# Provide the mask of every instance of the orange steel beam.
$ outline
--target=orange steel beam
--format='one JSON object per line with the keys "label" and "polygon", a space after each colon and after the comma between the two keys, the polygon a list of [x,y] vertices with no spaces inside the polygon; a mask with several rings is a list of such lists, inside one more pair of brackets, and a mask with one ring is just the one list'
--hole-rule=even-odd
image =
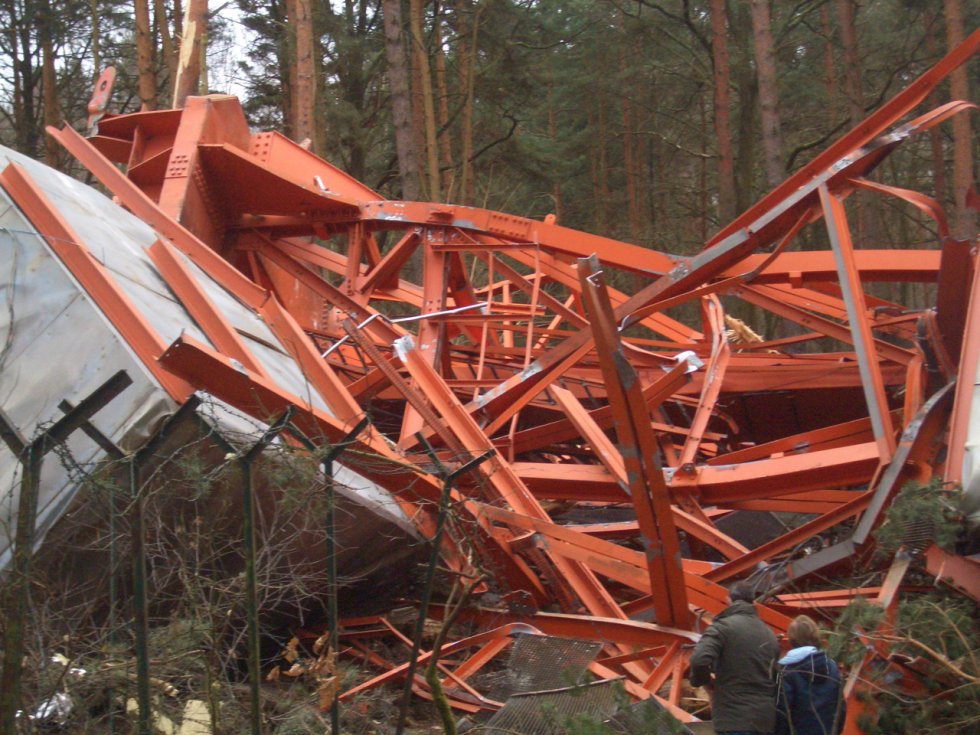
{"label": "orange steel beam", "polygon": [[887,399],[881,372],[873,353],[873,339],[868,319],[863,290],[853,257],[853,245],[847,225],[843,203],[839,197],[831,194],[825,185],[821,185],[819,192],[829,235],[838,269],[841,286],[844,290],[850,329],[862,378],[873,431],[880,451],[883,465],[890,460],[895,450],[894,432],[890,419]]}
{"label": "orange steel beam", "polygon": [[[427,361],[422,358],[409,337],[396,341],[396,349],[400,359],[425,392],[439,416],[457,436],[472,457],[493,449],[487,438]],[[547,520],[548,516],[511,468],[509,464],[496,455],[491,460],[480,465],[479,472],[486,477],[488,485],[513,508],[532,517]],[[581,566],[558,560],[556,564],[581,601],[594,614],[615,617],[623,616],[617,604],[594,576]]]}
{"label": "orange steel beam", "polygon": [[[520,515],[485,504],[473,503],[474,515],[486,517],[490,519],[531,530],[543,537],[539,543],[550,552],[583,563],[602,575],[626,585],[638,591],[656,597],[647,570],[645,555],[641,552],[549,522]],[[711,613],[720,613],[727,605],[727,593],[725,589],[694,572],[683,570],[683,578],[687,594],[695,606]],[[759,608],[764,620],[785,628],[789,621],[761,604]]]}
{"label": "orange steel beam", "polygon": [[364,327],[376,339],[390,342],[403,335],[403,331],[378,312],[353,300],[340,289],[332,285],[312,270],[299,263],[270,243],[264,242],[257,246],[257,251],[262,259],[274,264],[288,273],[300,284],[312,291],[329,303],[341,309],[351,318],[359,322],[370,320]]}
{"label": "orange steel beam", "polygon": [[[260,419],[294,405],[300,431],[332,442],[366,411],[379,420],[355,444],[380,459],[364,475],[391,491],[425,534],[431,534],[431,505],[441,489],[418,445],[429,442],[445,465],[495,448],[498,453],[453,490],[460,524],[441,549],[449,567],[459,572],[468,553],[498,576],[493,582],[515,608],[509,614],[468,608],[459,618],[487,626],[523,620],[545,633],[602,640],[605,658],[591,667],[601,677],[625,675],[627,692],[639,699],[667,690],[662,704],[681,719],[680,687],[697,614],[716,615],[726,604],[725,584],[751,573],[778,586],[839,564],[872,573],[871,535],[902,482],[935,474],[947,449],[946,479],[962,479],[971,397],[980,351],[974,257],[950,240],[938,250],[878,251],[852,241],[842,201],[856,189],[899,199],[946,232],[945,212],[931,197],[864,178],[905,140],[973,106],[953,101],[888,132],[954,69],[980,50],[980,31],[709,240],[702,251],[688,258],[499,212],[450,204],[389,201],[276,133],[251,134],[237,102],[227,96],[193,100],[185,110],[105,118],[95,147],[129,166],[129,179],[70,129],[52,133],[163,239],[150,255],[215,348],[186,339],[160,346],[127,322],[125,335],[158,378],[205,390]],[[267,322],[329,410],[281,388],[216,309],[172,246]],[[725,322],[722,301],[752,304],[783,323],[802,324],[809,333],[765,339]],[[506,639],[492,636],[453,650],[477,652],[444,675],[473,706],[487,707],[466,679],[507,647]],[[744,545],[715,526],[768,510],[814,516]],[[864,293],[863,283],[939,283],[936,315]],[[760,616],[778,632],[803,604],[835,609],[851,598],[817,591],[759,606]],[[789,252],[806,227],[827,229],[830,250]],[[890,604],[900,591],[898,567],[874,594]],[[702,307],[702,325],[664,313],[694,302]],[[608,288],[601,267],[637,285],[634,294]],[[385,672],[371,686],[405,674],[357,643]],[[401,278],[412,255],[422,257],[419,283]],[[826,546],[807,556],[799,547],[815,536]],[[126,323],[130,311],[107,299],[107,307]],[[653,612],[661,627],[628,619]],[[538,605],[557,605],[562,615],[532,612]],[[690,372],[683,351],[707,364]],[[824,336],[842,345],[827,352]]]}
{"label": "orange steel beam", "polygon": [[678,462],[682,470],[692,464],[702,441],[710,419],[714,412],[731,355],[731,350],[726,334],[721,304],[715,295],[704,298],[703,307],[707,312],[712,342],[711,354],[705,369],[705,376],[699,401],[689,434],[686,438]]}
{"label": "orange steel beam", "polygon": [[240,336],[211,302],[187,265],[166,240],[158,240],[146,251],[170,288],[217,349],[228,357],[236,359],[250,371],[269,379],[267,371],[258,363]]}
{"label": "orange steel beam", "polygon": [[597,259],[593,257],[578,262],[584,300],[596,343],[633,506],[641,529],[657,620],[667,625],[686,627],[692,622],[683,581],[679,543],[670,508],[670,498],[657,458],[657,448],[639,381],[623,354],[613,318],[612,310]]}
{"label": "orange steel beam", "polygon": [[[544,222],[473,207],[421,202],[382,202],[363,202],[361,209],[361,220],[382,224],[395,224],[400,228],[407,224],[438,227],[443,226],[489,234],[521,247],[538,246],[572,256],[583,257],[600,251],[607,255],[610,263],[626,270],[647,274],[668,272],[686,259],[681,256],[671,256],[642,247]],[[465,249],[479,250],[471,243],[465,243]]]}
{"label": "orange steel beam", "polygon": [[[832,253],[828,251],[782,252],[763,265],[768,256],[764,254],[747,255],[738,265],[721,274],[721,278],[737,275],[745,270],[760,270],[750,281],[753,285],[776,284],[790,284],[796,286],[810,286],[818,282],[836,282],[838,276]],[[863,282],[934,282],[940,267],[940,253],[935,250],[876,250],[862,249],[855,252],[855,263]]]}
{"label": "orange steel beam", "polygon": [[[534,627],[522,622],[514,622],[459,640],[455,641],[441,647],[438,652],[440,658],[445,658],[459,651],[478,646],[519,633],[524,634],[542,634]],[[345,691],[338,696],[341,701],[347,701],[363,691],[376,687],[381,684],[404,676],[410,664],[406,662],[391,669],[385,673]],[[416,663],[424,664],[434,655],[434,651],[421,652]]]}
{"label": "orange steel beam", "polygon": [[[703,505],[722,505],[726,503],[833,487],[846,487],[866,483],[881,459],[874,441],[806,453],[774,457],[765,462],[751,462],[729,465],[697,465],[693,478],[684,478],[682,486],[696,488]],[[513,466],[518,475],[537,496],[552,499],[586,499],[591,492],[601,501],[620,501],[624,496],[614,477],[604,468],[593,465],[556,465],[552,463],[514,462]]]}
{"label": "orange steel beam", "polygon": [[259,309],[259,314],[286,350],[294,359],[302,371],[304,377],[324,401],[335,417],[346,424],[353,426],[361,419],[364,413],[363,408],[355,401],[329,364],[324,361],[290,314],[273,297],[267,300]]}
{"label": "orange steel beam", "polygon": [[[575,437],[580,434],[569,418],[543,424],[517,433],[508,440],[496,440],[500,444],[506,444],[516,453],[522,452],[558,443]],[[655,410],[682,386],[689,381],[686,363],[680,362],[661,376],[659,380],[643,388],[643,397],[650,411]],[[611,427],[613,420],[612,411],[609,405],[589,411],[589,418],[601,428],[606,429]],[[670,432],[684,435],[688,433],[686,429],[661,423],[651,424],[659,431]],[[709,435],[716,440],[720,435]]]}
{"label": "orange steel beam", "polygon": [[[624,487],[629,487],[629,481],[624,460],[618,449],[590,418],[576,398],[570,392],[553,385],[550,390],[572,422],[589,442],[593,450],[610,474],[614,476],[618,484]],[[671,507],[671,513],[677,528],[706,543],[727,558],[735,558],[746,552],[746,548],[727,535],[720,532],[713,525],[697,515],[691,514],[677,507]],[[638,523],[637,531],[642,531]]]}
{"label": "orange steel beam", "polygon": [[[218,398],[260,420],[266,420],[291,405],[295,411],[291,421],[310,438],[335,443],[345,438],[349,424],[309,405],[302,397],[289,394],[272,381],[249,373],[226,357],[185,335],[171,344],[159,358],[160,363],[195,386],[199,386]],[[361,436],[353,440],[357,449],[377,455],[379,467],[372,467],[370,462],[359,468],[366,477],[387,487],[397,484],[399,495],[410,501],[426,501],[431,504],[438,501],[441,491],[438,481],[418,468],[411,469],[395,457],[385,442]]]}
{"label": "orange steel beam", "polygon": [[873,440],[869,418],[863,418],[852,421],[785,437],[780,439],[720,455],[706,461],[707,465],[736,464],[790,454],[809,452],[819,449],[865,443]]}
{"label": "orange steel beam", "polygon": [[805,188],[812,192],[815,174],[832,171],[841,159],[868,144],[889,126],[912,110],[928,96],[932,89],[956,69],[972,58],[980,48],[980,29],[973,32],[963,43],[862,122],[816,157],[709,240],[709,247],[724,240],[744,228],[755,230],[754,226],[762,218],[768,219]]}
{"label": "orange steel beam", "polygon": [[160,234],[169,239],[179,249],[227,290],[246,305],[256,308],[268,298],[268,292],[253,282],[185,228],[176,220],[170,217],[152,200],[110,162],[96,150],[94,146],[69,127],[61,129],[48,128],[47,132],[62,145],[120,200],[123,205]]}
{"label": "orange steel beam", "polygon": [[[759,287],[744,287],[733,290],[733,294],[748,302],[821,334],[848,343],[854,343],[854,336],[851,328],[787,302],[783,294]],[[872,336],[869,329],[868,335],[877,358],[888,359],[903,365],[909,364],[914,356],[913,352]]]}
{"label": "orange steel beam", "polygon": [[[669,298],[714,277],[754,250],[774,242],[801,222],[801,215],[820,203],[819,188],[835,177],[838,182],[847,175],[858,175],[876,164],[881,156],[901,141],[901,136],[893,135],[888,142],[869,145],[850,157],[839,171],[816,166],[815,161],[828,157],[826,153],[805,166],[791,181],[800,180],[792,190],[784,183],[762,201],[767,202],[781,193],[780,206],[767,210],[760,203],[741,216],[735,223],[745,220],[744,229],[729,226],[709,242],[706,250],[665,274],[621,304],[614,312],[617,322],[652,302]],[[583,330],[542,355],[534,365],[481,397],[476,407],[494,416],[497,426],[530,400],[534,392],[540,391],[541,383],[551,381],[588,352],[590,343],[588,331]],[[893,118],[880,120],[880,126],[842,140],[866,142],[891,122]],[[906,111],[901,105],[911,105],[915,95],[906,91],[899,95],[900,103],[894,106]],[[838,159],[851,150],[842,150],[842,141],[828,149],[837,152]],[[956,55],[957,65],[970,57]],[[876,123],[880,115],[872,116]]]}
{"label": "orange steel beam", "polygon": [[965,557],[944,550],[933,543],[926,551],[925,557],[927,571],[936,577],[937,581],[942,581],[965,593],[976,602],[980,603],[980,561],[975,557]]}
{"label": "orange steel beam", "polygon": [[105,265],[94,258],[85,243],[23,168],[15,163],[10,163],[0,174],[0,183],[59,259],[78,281],[149,371],[178,403],[185,402],[194,390],[189,383],[161,366],[158,360],[168,346],[117,283]]}

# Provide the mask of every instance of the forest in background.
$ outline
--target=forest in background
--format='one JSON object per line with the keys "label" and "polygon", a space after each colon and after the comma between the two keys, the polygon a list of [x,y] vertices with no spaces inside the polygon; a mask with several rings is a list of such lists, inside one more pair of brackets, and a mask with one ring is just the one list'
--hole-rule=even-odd
{"label": "forest in background", "polygon": [[[71,165],[42,129],[64,122],[84,130],[88,99],[100,70],[111,64],[119,71],[110,111],[168,108],[187,93],[234,92],[241,97],[253,128],[281,130],[388,197],[474,204],[536,218],[554,212],[562,224],[675,253],[690,254],[723,225],[933,64],[980,23],[980,5],[959,0],[709,0],[333,0],[215,1],[199,0],[1,0],[0,5],[0,142],[70,172]],[[976,234],[975,216],[965,205],[978,152],[968,113],[912,141],[886,163],[890,183],[933,195],[946,205],[960,238]],[[880,247],[919,247],[938,241],[934,228],[902,207],[869,198],[856,219],[856,239]],[[930,104],[969,98],[979,70],[975,59]],[[180,46],[195,18],[201,18],[199,69],[179,65]]]}

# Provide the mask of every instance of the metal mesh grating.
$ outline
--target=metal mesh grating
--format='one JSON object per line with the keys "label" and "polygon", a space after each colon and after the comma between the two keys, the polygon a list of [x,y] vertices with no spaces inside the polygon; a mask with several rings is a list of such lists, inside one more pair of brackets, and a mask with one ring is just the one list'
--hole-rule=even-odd
{"label": "metal mesh grating", "polygon": [[589,664],[594,660],[602,646],[597,642],[538,635],[522,634],[517,636],[509,658],[506,697],[514,693],[565,688],[580,682]]}
{"label": "metal mesh grating", "polygon": [[618,706],[616,691],[613,686],[616,680],[606,680],[587,685],[537,692],[513,694],[502,708],[480,729],[481,733],[502,733],[526,735],[562,735],[566,732],[569,720],[577,715],[586,714],[601,721],[607,720],[616,713]]}
{"label": "metal mesh grating", "polygon": [[662,706],[656,699],[651,698],[620,710],[612,719],[611,729],[615,732],[625,735],[706,735],[714,732],[710,722],[700,722],[687,726],[681,723]]}
{"label": "metal mesh grating", "polygon": [[910,550],[916,552],[921,552],[932,543],[936,534],[936,528],[933,519],[928,518],[912,519],[908,520],[904,525],[903,532],[903,543]]}

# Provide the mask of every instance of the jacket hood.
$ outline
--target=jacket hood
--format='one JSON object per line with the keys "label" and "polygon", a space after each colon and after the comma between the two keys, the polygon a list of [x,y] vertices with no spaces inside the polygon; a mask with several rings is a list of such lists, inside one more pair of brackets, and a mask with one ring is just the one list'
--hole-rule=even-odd
{"label": "jacket hood", "polygon": [[809,656],[819,651],[819,649],[813,646],[804,646],[792,649],[783,657],[779,659],[778,663],[785,666],[801,662]]}
{"label": "jacket hood", "polygon": [[779,663],[795,673],[800,674],[812,682],[825,681],[832,677],[831,663],[825,652],[812,646],[806,646],[793,649],[780,659]]}

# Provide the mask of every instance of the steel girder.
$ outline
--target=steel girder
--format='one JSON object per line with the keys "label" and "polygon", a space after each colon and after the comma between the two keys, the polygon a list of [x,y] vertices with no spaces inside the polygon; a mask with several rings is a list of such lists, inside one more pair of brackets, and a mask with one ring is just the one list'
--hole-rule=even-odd
{"label": "steel girder", "polygon": [[[624,677],[635,697],[657,697],[680,718],[691,720],[679,703],[688,645],[727,599],[722,583],[751,574],[773,597],[759,611],[780,632],[795,610],[834,611],[856,596],[894,604],[904,567],[871,588],[780,593],[780,586],[835,565],[867,563],[872,531],[903,481],[942,474],[948,447],[947,477],[959,481],[979,343],[974,307],[966,319],[953,312],[976,296],[975,257],[948,236],[942,207],[928,197],[864,178],[908,138],[973,105],[957,101],[899,124],[951,71],[978,53],[980,30],[954,52],[709,240],[696,256],[680,256],[505,213],[448,204],[388,200],[277,133],[250,133],[237,99],[221,96],[190,98],[185,109],[102,117],[89,141],[69,129],[49,131],[127,207],[159,233],[152,261],[211,341],[162,343],[117,293],[110,274],[80,245],[61,257],[175,399],[202,389],[259,418],[292,405],[297,426],[326,442],[337,441],[367,413],[374,425],[356,438],[358,448],[389,463],[370,477],[395,495],[427,534],[439,489],[425,446],[451,467],[493,449],[495,457],[458,483],[452,503],[459,521],[444,552],[457,571],[475,565],[497,576],[488,591],[502,595],[510,610],[469,608],[460,618],[481,626],[531,624],[538,633],[597,638],[606,648],[594,671]],[[281,389],[195,284],[185,257],[261,316],[297,360],[330,414]],[[880,251],[852,239],[844,201],[857,188],[905,201],[934,220],[938,240],[932,248]],[[14,165],[0,182],[54,242],[78,242]],[[477,647],[474,657],[444,670],[446,688],[464,693],[468,676],[507,646],[507,628],[447,645],[441,655]],[[938,283],[937,304],[902,304],[865,292],[869,283]],[[743,530],[769,511],[798,514],[788,526],[754,535]],[[798,250],[799,233],[822,226],[829,245],[822,249]],[[370,685],[397,678],[405,667],[375,659],[363,643],[349,649],[389,670]],[[380,620],[347,636],[357,641],[391,629]],[[470,692],[451,700],[463,709],[493,707]],[[931,568],[968,568],[936,552],[929,557]],[[793,325],[756,335],[759,323]]]}

